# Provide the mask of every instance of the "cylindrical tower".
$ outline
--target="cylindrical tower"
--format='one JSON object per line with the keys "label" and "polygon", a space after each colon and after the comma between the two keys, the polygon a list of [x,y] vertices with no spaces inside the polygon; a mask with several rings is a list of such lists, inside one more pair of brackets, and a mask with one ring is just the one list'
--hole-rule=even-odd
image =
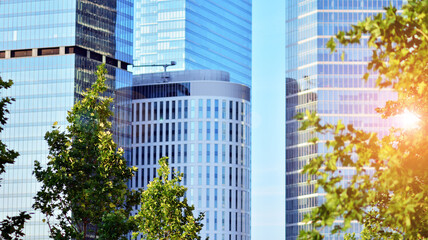
{"label": "cylindrical tower", "polygon": [[209,70],[193,70],[139,75],[134,77],[132,106],[133,120],[132,165],[138,166],[138,172],[131,181],[131,188],[138,188],[145,187],[156,175],[157,163],[158,159],[168,155],[170,167],[184,174],[183,184],[188,188],[186,195],[190,204],[196,207],[195,215],[201,211],[205,213],[204,226],[200,236],[212,239],[250,239],[250,210],[251,160],[250,88],[244,85],[229,82],[229,74],[223,71]]}

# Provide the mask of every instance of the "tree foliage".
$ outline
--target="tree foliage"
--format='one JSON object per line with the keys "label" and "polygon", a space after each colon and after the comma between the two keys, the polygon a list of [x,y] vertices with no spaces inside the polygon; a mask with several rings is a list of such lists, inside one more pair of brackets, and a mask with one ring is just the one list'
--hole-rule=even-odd
{"label": "tree foliage", "polygon": [[36,160],[34,173],[38,181],[42,183],[41,190],[37,193],[33,207],[41,211],[45,216],[50,229],[50,236],[54,239],[127,239],[123,236],[136,226],[128,220],[132,207],[139,202],[139,192],[128,191],[126,183],[133,175],[137,168],[128,168],[123,155],[123,150],[114,143],[112,138],[110,117],[112,113],[109,107],[113,99],[100,96],[106,89],[106,68],[101,64],[96,73],[98,78],[91,88],[84,94],[84,98],[73,106],[72,110],[68,112],[67,120],[69,124],[66,132],[61,131],[55,122],[52,131],[46,133],[45,138],[49,147],[49,153],[47,167],[43,168],[41,163]]}
{"label": "tree foliage", "polygon": [[159,161],[158,177],[149,183],[146,190],[142,192],[141,205],[141,209],[134,218],[138,225],[138,232],[133,233],[134,237],[142,234],[145,239],[152,240],[158,239],[160,240],[197,239],[202,239],[198,235],[201,230],[203,225],[201,222],[205,216],[201,212],[197,218],[194,217],[192,212],[195,207],[189,205],[184,195],[187,189],[183,186],[178,185],[182,179],[183,175],[176,172],[173,177],[169,179],[170,172],[166,158],[161,158]]}
{"label": "tree foliage", "polygon": [[[319,117],[314,113],[299,114],[297,118],[302,121],[302,130],[309,129],[322,134],[332,134],[334,139],[325,143],[331,152],[313,159],[304,169],[303,173],[318,176],[317,187],[323,188],[326,193],[326,202],[316,208],[306,217],[305,221],[312,224],[313,229],[309,231],[301,231],[300,239],[321,239],[320,228],[333,225],[334,220],[343,219],[343,224],[333,226],[332,234],[349,229],[352,220],[364,224],[365,229],[361,235],[363,239],[428,239],[428,90],[428,0],[409,0],[401,14],[392,6],[385,8],[385,12],[364,20],[353,26],[349,32],[339,32],[336,36],[336,40],[331,39],[327,46],[334,52],[337,40],[341,45],[358,44],[364,36],[368,36],[368,44],[373,50],[371,60],[368,65],[368,70],[377,74],[377,87],[382,88],[390,88],[398,93],[397,101],[388,101],[384,108],[375,110],[385,118],[394,116],[407,110],[416,113],[421,117],[416,128],[410,129],[391,128],[389,135],[380,139],[376,133],[356,129],[351,125],[345,126],[339,122],[337,125],[321,124]],[[340,184],[343,179],[337,166],[352,167],[355,171],[347,186]],[[363,78],[367,80],[370,74],[366,73]],[[317,143],[319,139],[312,139],[311,143]]]}
{"label": "tree foliage", "polygon": [[[8,217],[0,222],[1,239],[9,240],[16,239],[20,239],[25,235],[23,232],[25,221],[31,218],[27,212],[23,211],[18,216]],[[15,160],[20,154],[14,150],[8,149],[7,145],[3,143],[0,138],[0,174],[3,174],[6,170],[6,164],[14,164]],[[2,97],[0,100],[0,133],[4,130],[4,126],[7,122],[8,118],[6,116],[9,112],[6,106],[10,104],[16,99],[8,97]],[[12,80],[7,81],[3,81],[0,76],[0,89],[6,89],[10,88],[13,84]]]}

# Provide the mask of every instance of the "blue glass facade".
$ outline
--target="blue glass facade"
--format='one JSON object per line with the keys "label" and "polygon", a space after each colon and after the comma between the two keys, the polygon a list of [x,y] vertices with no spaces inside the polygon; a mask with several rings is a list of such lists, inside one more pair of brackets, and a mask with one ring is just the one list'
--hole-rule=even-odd
{"label": "blue glass facade", "polygon": [[[135,0],[134,65],[149,64],[164,64],[174,60],[178,64],[169,69],[174,70],[185,70],[208,69],[222,70],[230,73],[231,81],[251,86],[251,29],[252,5],[251,0],[241,0],[237,1],[225,0],[212,1],[180,0],[157,1],[143,0]],[[164,71],[163,68],[135,68],[134,73],[138,74]]]}
{"label": "blue glass facade", "polygon": [[[380,12],[383,8],[391,3],[399,8],[404,2],[400,0],[342,0],[338,1],[326,0],[300,1],[287,1],[286,6],[286,174],[286,239],[296,239],[300,230],[311,226],[301,224],[305,214],[309,212],[324,201],[324,195],[322,189],[315,193],[314,186],[315,180],[298,173],[310,159],[327,152],[324,142],[333,136],[318,136],[321,141],[316,145],[311,145],[306,142],[315,136],[308,131],[298,131],[299,123],[292,118],[297,112],[316,111],[321,117],[324,123],[336,123],[340,119],[345,125],[352,124],[358,128],[378,132],[380,136],[386,134],[391,124],[390,120],[382,120],[374,109],[383,106],[386,100],[395,98],[394,94],[387,90],[379,91],[375,84],[375,76],[371,76],[367,82],[361,80],[372,52],[367,46],[364,37],[361,45],[355,45],[345,48],[338,46],[337,51],[330,55],[330,50],[325,47],[328,40],[340,30],[345,31],[350,29],[351,25]],[[353,169],[342,168],[340,171],[345,180],[340,184],[346,184],[346,179],[353,175]],[[349,232],[360,233],[361,225],[353,223]],[[343,238],[343,234],[333,236],[327,235],[325,239],[334,239]],[[343,50],[345,54],[344,61],[340,60]],[[322,232],[327,233],[332,229],[326,228]]]}
{"label": "blue glass facade", "polygon": [[56,120],[65,131],[67,112],[81,96],[82,91],[89,87],[94,80],[94,69],[104,61],[108,70],[108,95],[115,97],[115,104],[113,108],[115,113],[114,128],[115,137],[121,146],[128,148],[130,144],[131,92],[123,90],[126,86],[131,86],[132,74],[126,70],[126,66],[132,63],[132,51],[133,1],[129,0],[105,1],[27,0],[7,0],[0,3],[0,73],[3,79],[11,79],[15,82],[11,89],[0,93],[1,96],[11,96],[17,99],[10,107],[9,121],[0,137],[10,148],[19,152],[20,156],[14,165],[8,166],[2,180],[0,190],[0,219],[16,215],[20,211],[34,212],[31,219],[25,226],[26,239],[47,239],[49,234],[47,224],[42,222],[43,216],[32,209],[33,197],[40,186],[33,176],[34,160],[45,162],[48,151],[43,137]]}

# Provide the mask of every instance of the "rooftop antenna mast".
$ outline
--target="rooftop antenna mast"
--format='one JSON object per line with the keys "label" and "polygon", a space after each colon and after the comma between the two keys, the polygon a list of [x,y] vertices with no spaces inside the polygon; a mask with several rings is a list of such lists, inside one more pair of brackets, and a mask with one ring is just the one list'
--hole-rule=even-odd
{"label": "rooftop antenna mast", "polygon": [[168,80],[166,79],[170,77],[166,75],[167,71],[167,67],[176,65],[176,61],[172,61],[168,64],[151,64],[137,65],[133,65],[133,67],[163,67],[164,69],[164,71],[162,75],[162,78],[164,82]]}

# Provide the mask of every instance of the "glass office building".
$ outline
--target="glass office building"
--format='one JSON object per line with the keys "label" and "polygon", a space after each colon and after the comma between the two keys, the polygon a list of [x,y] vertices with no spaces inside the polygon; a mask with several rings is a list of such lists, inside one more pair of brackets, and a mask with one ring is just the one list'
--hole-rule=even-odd
{"label": "glass office building", "polygon": [[[230,73],[231,82],[235,82],[251,86],[251,61],[252,5],[251,0],[218,0],[214,1],[200,0],[135,0],[134,65],[153,64],[164,64],[173,61],[178,62],[176,66],[171,67],[172,70],[184,70],[207,69],[223,70]],[[163,68],[135,68],[134,73],[139,74],[163,71]]]}
{"label": "glass office building", "polygon": [[137,189],[145,186],[156,177],[157,163],[158,159],[168,155],[170,167],[184,174],[182,184],[187,187],[186,197],[189,203],[195,206],[195,217],[200,212],[205,212],[204,224],[201,234],[202,239],[233,240],[250,240],[250,226],[251,144],[251,123],[250,88],[244,85],[230,82],[228,73],[214,70],[190,70],[162,73],[144,74],[134,76],[132,105],[133,119],[132,165],[137,166],[138,171],[131,182],[131,187]]}
{"label": "glass office building", "polygon": [[7,166],[6,173],[1,176],[0,199],[0,219],[17,215],[19,211],[33,212],[31,220],[25,225],[25,239],[47,239],[49,235],[47,224],[42,222],[43,216],[32,209],[33,197],[40,186],[32,174],[35,159],[46,164],[48,149],[44,136],[56,120],[65,131],[67,112],[80,97],[82,93],[95,79],[94,73],[97,66],[104,62],[108,70],[108,82],[109,88],[107,95],[115,98],[114,111],[114,131],[116,141],[125,148],[130,146],[130,115],[131,91],[117,90],[132,84],[132,74],[127,71],[127,66],[132,63],[133,0],[102,1],[36,0],[31,1],[13,0],[0,1],[0,76],[5,80],[11,79],[15,82],[11,89],[0,93],[0,96],[11,96],[17,99],[10,106],[9,120],[0,137],[10,148],[19,152],[20,156],[13,165]]}
{"label": "glass office building", "polygon": [[[299,173],[306,163],[319,154],[326,153],[325,141],[333,136],[318,136],[321,141],[316,145],[311,145],[306,142],[313,137],[308,131],[298,131],[299,123],[292,118],[297,112],[316,111],[321,117],[323,122],[336,123],[340,119],[345,125],[352,124],[357,128],[378,132],[380,136],[385,135],[392,120],[382,120],[374,109],[383,105],[387,99],[391,99],[395,97],[391,91],[379,91],[375,84],[375,77],[370,77],[367,83],[362,80],[371,52],[366,43],[366,37],[362,40],[361,45],[353,45],[346,48],[339,47],[333,54],[325,47],[328,40],[340,30],[348,31],[352,24],[378,13],[391,3],[399,9],[404,2],[399,0],[299,0],[286,2],[286,172],[286,240],[296,239],[300,230],[310,227],[301,223],[304,215],[323,202],[323,190],[315,192],[313,179]],[[340,172],[345,180],[340,184],[346,184],[346,179],[353,174],[353,169],[341,168]],[[352,227],[348,231],[357,233],[357,239],[362,226],[357,223],[352,223]],[[343,234],[332,236],[327,235],[325,239],[338,239],[343,238]],[[332,229],[326,228],[322,231],[327,234]],[[342,51],[345,51],[344,61],[341,60]]]}

